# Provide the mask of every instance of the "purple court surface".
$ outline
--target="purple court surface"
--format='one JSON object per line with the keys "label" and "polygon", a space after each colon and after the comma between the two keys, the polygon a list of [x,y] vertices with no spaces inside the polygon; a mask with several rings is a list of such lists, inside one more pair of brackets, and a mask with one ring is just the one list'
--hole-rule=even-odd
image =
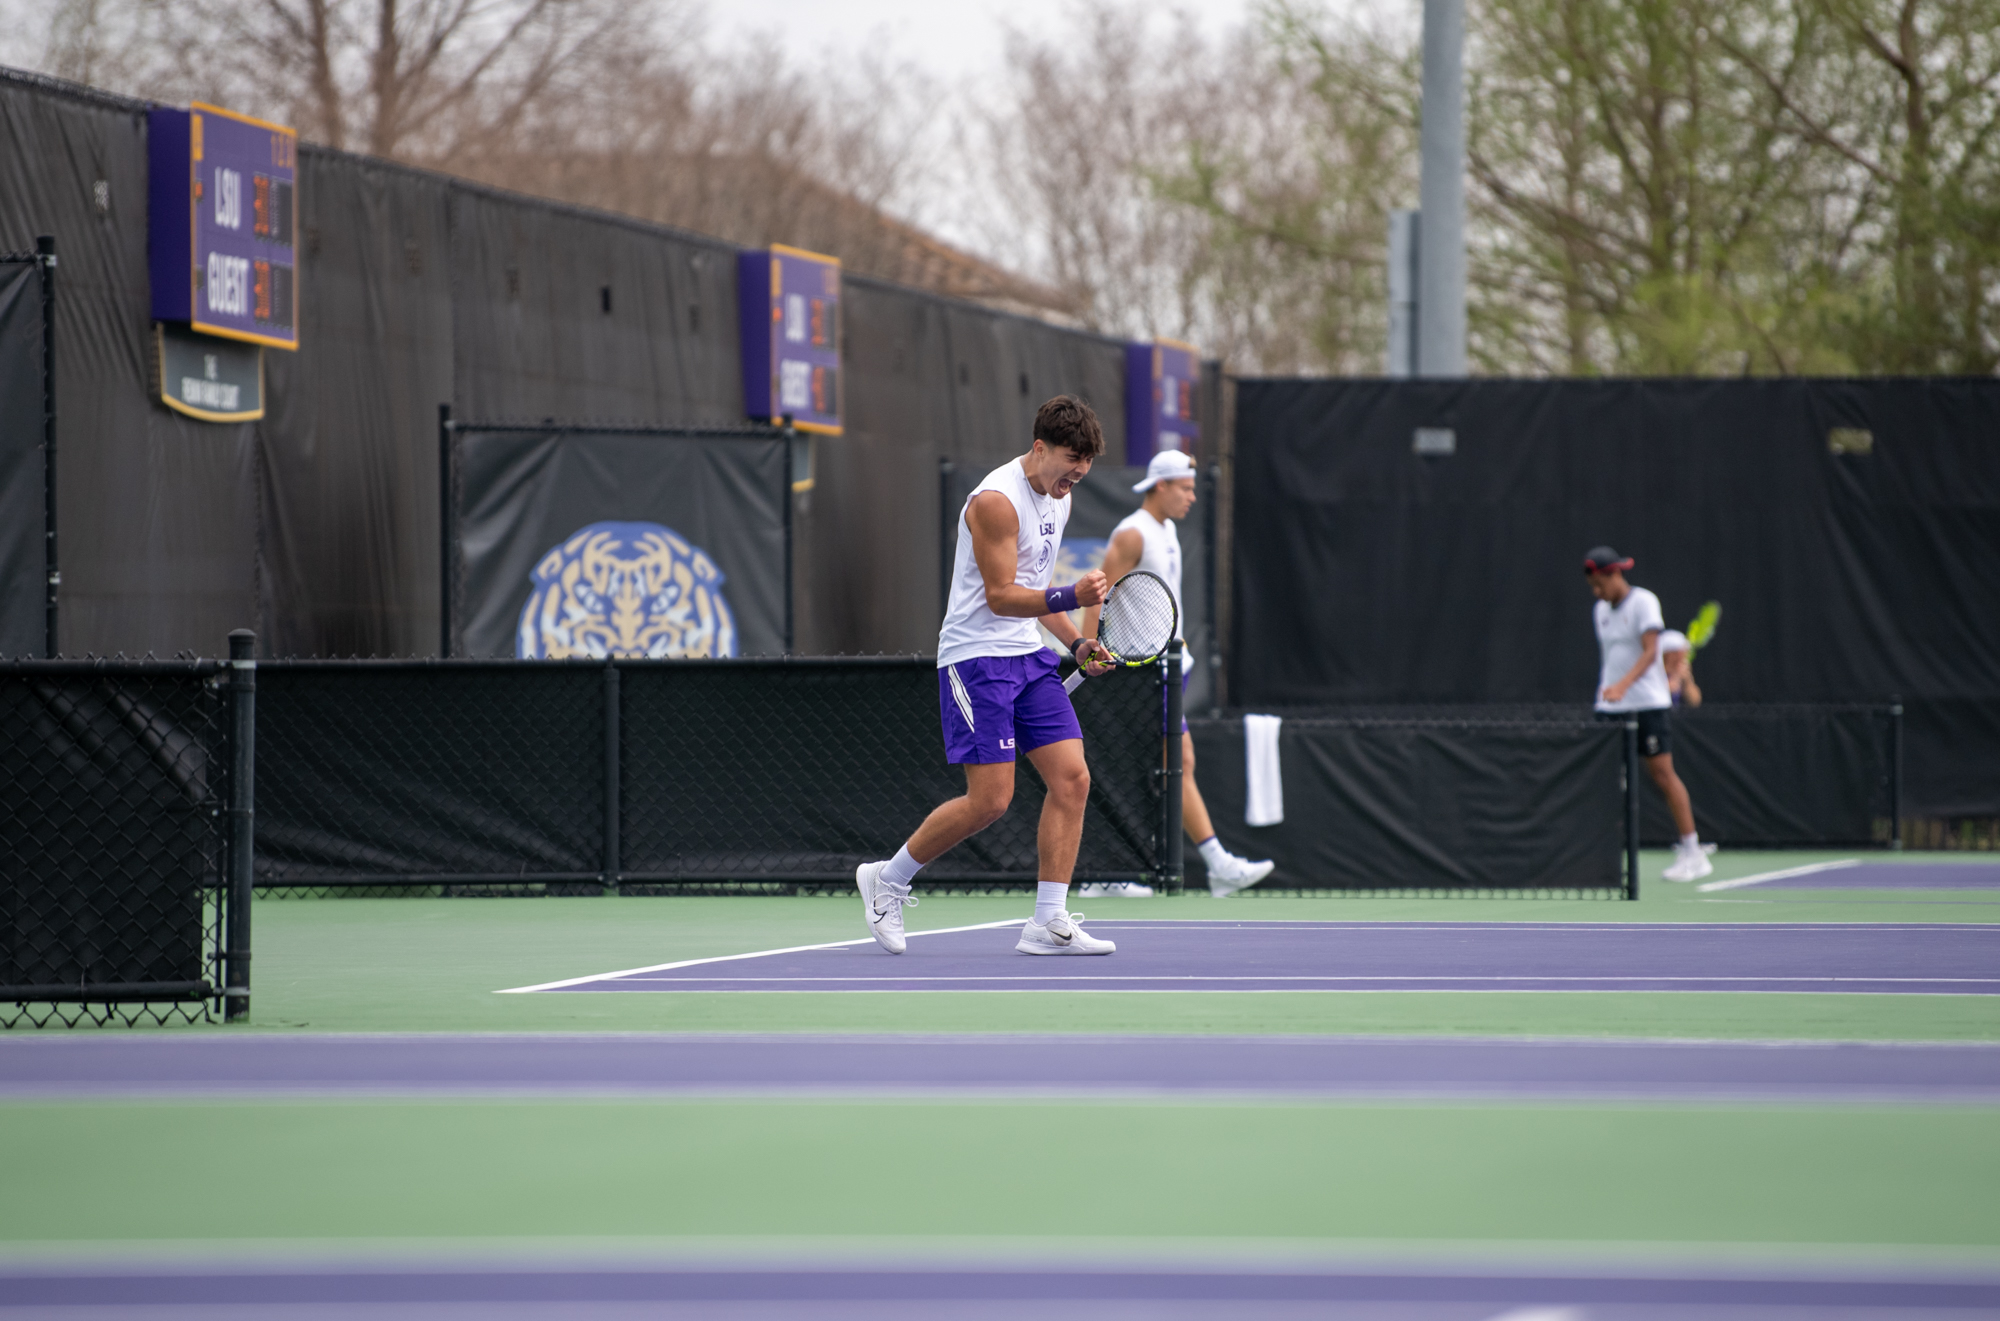
{"label": "purple court surface", "polygon": [[2000,1282],[1987,1275],[1816,1276],[1803,1273],[1434,1272],[1321,1268],[1265,1269],[1026,1267],[1011,1270],[857,1266],[847,1268],[574,1268],[450,1269],[56,1270],[0,1272],[0,1314],[74,1317],[309,1316],[315,1318],[497,1317],[656,1318],[728,1317],[733,1321],[901,1321],[945,1317],[984,1321],[1027,1316],[1062,1321],[1186,1321],[1223,1316],[1259,1321],[1337,1318],[1347,1321],[1796,1321],[1909,1321],[2000,1316]]}
{"label": "purple court surface", "polygon": [[1930,863],[1897,861],[1851,860],[1813,865],[1700,886],[1701,890],[1740,889],[1975,890],[2000,890],[2000,863]]}
{"label": "purple court surface", "polygon": [[204,1035],[0,1040],[0,1099],[189,1096],[965,1095],[1094,1095],[1198,1097],[1586,1100],[1708,1099],[1783,1102],[2000,1103],[2000,1043],[1754,1042],[1432,1037],[945,1035],[920,1036],[504,1035]]}
{"label": "purple court surface", "polygon": [[869,939],[727,956],[609,973],[513,990],[567,992],[1134,991],[1673,991],[2000,994],[2000,924],[1530,923],[1101,920],[1088,929],[1118,942],[1116,955],[1091,957],[1036,957],[1015,952],[1017,922],[912,934],[905,955],[888,955]]}

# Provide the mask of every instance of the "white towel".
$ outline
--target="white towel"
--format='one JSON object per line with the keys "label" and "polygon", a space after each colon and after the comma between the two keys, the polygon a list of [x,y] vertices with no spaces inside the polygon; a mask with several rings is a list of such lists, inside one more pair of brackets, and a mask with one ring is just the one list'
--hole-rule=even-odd
{"label": "white towel", "polygon": [[1245,822],[1251,826],[1267,826],[1282,823],[1284,816],[1282,776],[1279,749],[1279,737],[1282,719],[1274,715],[1246,714],[1244,719],[1247,783]]}

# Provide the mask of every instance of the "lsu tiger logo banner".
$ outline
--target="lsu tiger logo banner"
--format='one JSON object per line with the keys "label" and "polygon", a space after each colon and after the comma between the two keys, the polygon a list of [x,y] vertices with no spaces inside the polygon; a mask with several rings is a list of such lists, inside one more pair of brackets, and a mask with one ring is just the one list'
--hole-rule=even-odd
{"label": "lsu tiger logo banner", "polygon": [[722,589],[725,577],[707,553],[662,524],[644,522],[596,522],[577,531],[542,556],[531,573],[532,590],[518,621],[515,655],[523,659],[735,657],[738,653],[738,636],[733,614]]}

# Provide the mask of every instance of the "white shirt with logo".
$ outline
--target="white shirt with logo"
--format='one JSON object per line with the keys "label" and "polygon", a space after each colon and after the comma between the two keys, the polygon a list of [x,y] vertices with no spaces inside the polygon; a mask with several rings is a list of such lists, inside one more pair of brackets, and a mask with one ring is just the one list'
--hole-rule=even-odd
{"label": "white shirt with logo", "polygon": [[1005,495],[1014,506],[1018,522],[1016,584],[1043,592],[1048,588],[1071,506],[1069,495],[1059,499],[1037,493],[1030,484],[1021,460],[1017,458],[989,473],[969,496],[960,511],[949,599],[939,641],[937,663],[940,668],[973,658],[1027,655],[1045,648],[1035,618],[1012,618],[996,615],[986,603],[984,582],[977,564],[967,514],[972,499],[989,489]]}
{"label": "white shirt with logo", "polygon": [[[1187,625],[1182,596],[1182,553],[1174,520],[1159,520],[1143,507],[1121,521],[1112,532],[1112,541],[1128,529],[1138,533],[1142,541],[1142,550],[1136,568],[1154,573],[1165,581],[1171,590],[1179,620],[1179,630],[1185,638]],[[1191,653],[1184,646],[1182,664],[1185,675],[1192,663]]]}
{"label": "white shirt with logo", "polygon": [[1601,600],[1594,604],[1594,619],[1602,660],[1595,705],[1599,712],[1626,712],[1668,708],[1671,704],[1670,687],[1658,652],[1652,663],[1615,704],[1604,699],[1603,691],[1627,675],[1642,653],[1645,632],[1665,630],[1659,598],[1647,589],[1632,586],[1616,608]]}

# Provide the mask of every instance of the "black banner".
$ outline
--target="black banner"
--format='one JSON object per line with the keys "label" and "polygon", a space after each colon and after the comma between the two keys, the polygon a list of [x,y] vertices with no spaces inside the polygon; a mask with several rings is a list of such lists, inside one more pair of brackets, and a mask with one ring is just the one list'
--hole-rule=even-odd
{"label": "black banner", "polygon": [[43,306],[39,266],[31,262],[0,261],[0,657],[41,656],[45,645],[43,416],[44,398],[42,366]]}
{"label": "black banner", "polygon": [[456,431],[459,508],[457,523],[462,595],[456,652],[467,656],[554,659],[614,656],[641,658],[779,655],[786,651],[789,464],[785,438],[771,430],[706,434],[589,430],[511,431],[474,428]]}
{"label": "black banner", "polygon": [[[1723,604],[1722,626],[1695,666],[1706,695],[1725,704],[1884,702],[1899,693],[1907,705],[1906,814],[2000,814],[2000,521],[2000,380],[1789,380],[1720,381],[1244,381],[1238,390],[1232,701],[1251,708],[1360,703],[1590,701],[1599,665],[1580,557],[1602,542],[1637,558],[1631,580],[1658,593],[1670,626],[1683,627],[1708,599]],[[1456,452],[1434,457],[1416,452],[1416,430],[1450,428]]]}
{"label": "black banner", "polygon": [[1618,726],[1583,721],[1287,717],[1279,734],[1285,820],[1278,825],[1252,828],[1245,824],[1247,785],[1242,720],[1191,720],[1202,792],[1221,838],[1232,851],[1279,863],[1268,887],[1350,890],[1597,890],[1620,893],[1624,841],[1623,734]]}

